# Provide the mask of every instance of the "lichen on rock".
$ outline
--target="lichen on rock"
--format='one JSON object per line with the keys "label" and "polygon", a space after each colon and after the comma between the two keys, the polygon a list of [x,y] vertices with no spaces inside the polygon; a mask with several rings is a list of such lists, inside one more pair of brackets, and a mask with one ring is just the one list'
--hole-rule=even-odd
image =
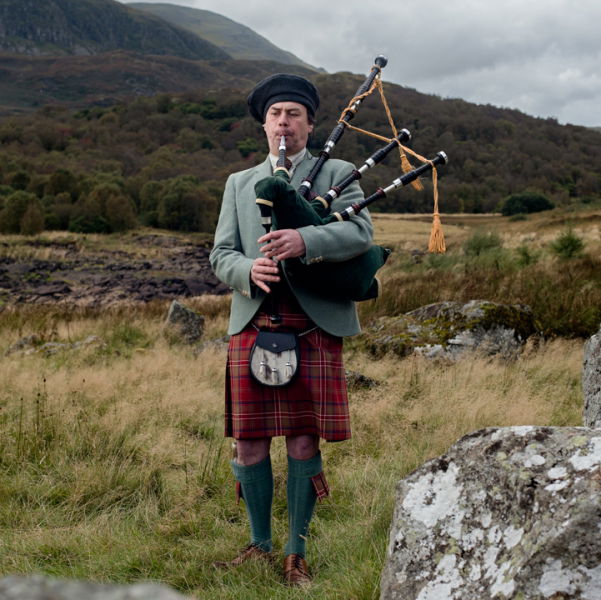
{"label": "lichen on rock", "polygon": [[381,600],[473,600],[581,598],[587,600],[601,598],[601,515],[601,432],[584,428],[510,427],[477,431],[461,439],[444,455],[428,462],[400,482],[388,549],[388,558],[382,577]]}
{"label": "lichen on rock", "polygon": [[367,327],[362,339],[367,350],[376,358],[388,353],[403,357],[415,352],[430,358],[444,358],[455,359],[467,351],[476,351],[488,355],[499,354],[506,357],[515,356],[529,337],[535,334],[538,328],[530,307],[523,305],[508,305],[482,300],[474,300],[467,303],[449,301],[427,305],[400,316],[390,317],[381,317],[374,323]]}

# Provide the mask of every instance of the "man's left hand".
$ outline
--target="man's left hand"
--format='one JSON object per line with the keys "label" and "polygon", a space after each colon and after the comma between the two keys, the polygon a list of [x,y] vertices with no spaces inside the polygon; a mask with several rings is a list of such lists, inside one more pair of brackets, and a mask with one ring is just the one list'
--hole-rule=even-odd
{"label": "man's left hand", "polygon": [[306,251],[304,240],[298,231],[294,229],[284,229],[270,232],[258,239],[258,244],[264,244],[260,250],[267,258],[274,258],[279,261],[290,258],[300,257],[305,255]]}

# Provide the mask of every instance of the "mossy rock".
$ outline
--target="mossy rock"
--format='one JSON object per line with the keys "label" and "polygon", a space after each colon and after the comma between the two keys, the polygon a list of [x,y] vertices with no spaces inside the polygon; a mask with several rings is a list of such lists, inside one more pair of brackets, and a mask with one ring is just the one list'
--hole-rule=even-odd
{"label": "mossy rock", "polygon": [[377,358],[389,353],[404,357],[416,351],[427,356],[454,358],[468,350],[476,350],[489,355],[500,354],[508,357],[516,354],[530,336],[536,334],[539,329],[530,308],[524,305],[508,305],[482,300],[474,300],[465,304],[460,302],[442,302],[425,306],[400,316],[379,318],[372,325],[367,327],[360,339],[363,346],[371,355]]}

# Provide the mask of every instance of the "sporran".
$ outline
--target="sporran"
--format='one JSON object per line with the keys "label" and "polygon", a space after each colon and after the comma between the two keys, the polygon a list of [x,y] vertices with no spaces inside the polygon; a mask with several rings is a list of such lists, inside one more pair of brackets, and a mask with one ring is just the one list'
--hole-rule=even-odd
{"label": "sporran", "polygon": [[251,374],[260,384],[272,387],[282,387],[288,385],[297,373],[300,362],[300,350],[296,333],[276,332],[259,330],[250,353],[249,365]]}

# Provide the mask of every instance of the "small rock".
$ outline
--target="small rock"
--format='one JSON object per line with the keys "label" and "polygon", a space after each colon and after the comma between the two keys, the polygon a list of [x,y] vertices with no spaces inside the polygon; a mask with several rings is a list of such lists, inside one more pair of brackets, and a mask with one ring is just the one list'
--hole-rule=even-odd
{"label": "small rock", "polygon": [[8,348],[5,352],[5,356],[18,352],[23,352],[39,346],[42,342],[41,338],[37,335],[33,334],[22,338]]}
{"label": "small rock", "polygon": [[366,376],[356,371],[345,370],[345,375],[347,386],[349,390],[364,389],[371,389],[380,385],[380,382]]}
{"label": "small rock", "polygon": [[201,339],[204,328],[204,317],[196,313],[177,301],[172,301],[167,316],[165,324],[165,332],[169,340],[173,343],[180,342],[191,345],[196,343]]}

